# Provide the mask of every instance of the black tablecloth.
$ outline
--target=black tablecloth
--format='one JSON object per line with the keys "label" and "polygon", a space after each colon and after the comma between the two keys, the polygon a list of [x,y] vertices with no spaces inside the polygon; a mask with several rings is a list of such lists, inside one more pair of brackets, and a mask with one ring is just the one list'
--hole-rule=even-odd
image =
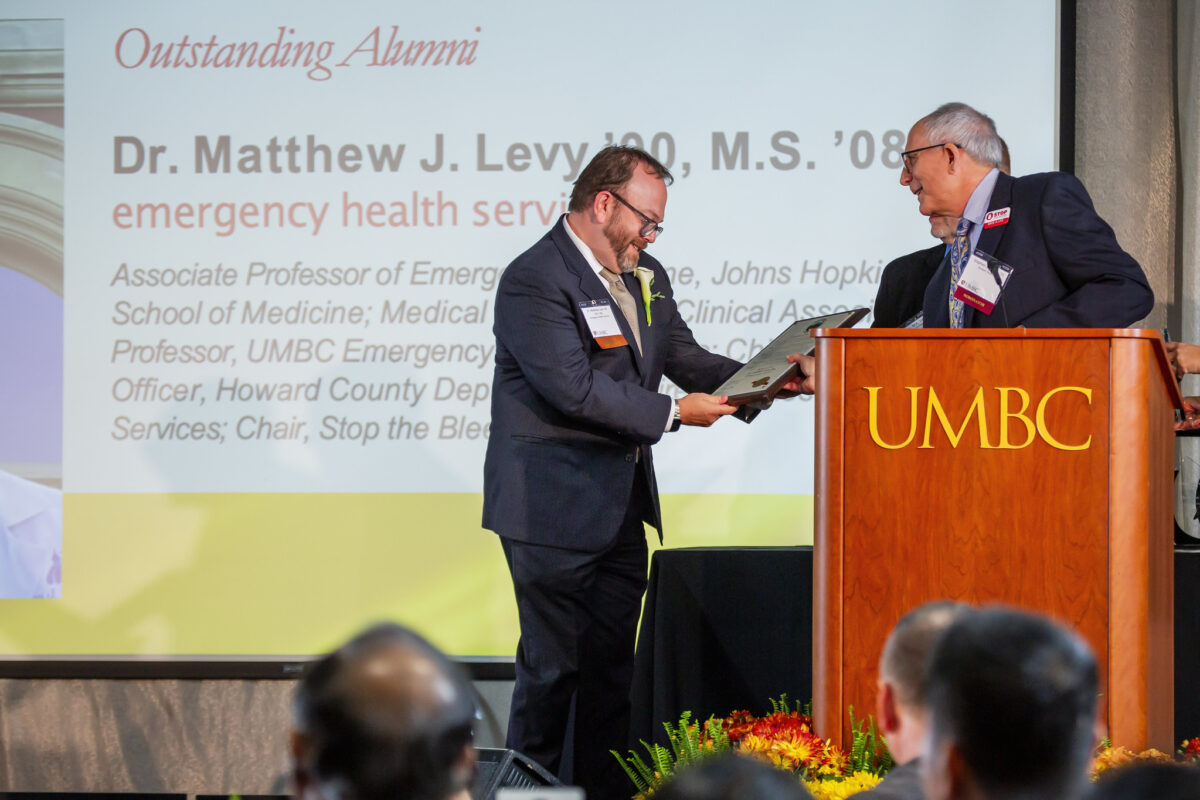
{"label": "black tablecloth", "polygon": [[812,547],[765,547],[761,548],[691,548],[657,551],[653,557],[635,662],[631,743],[642,739],[667,744],[662,722],[677,722],[682,711],[691,710],[701,721],[711,715],[723,716],[738,708],[762,714],[770,710],[769,699],[784,694],[803,703],[811,698],[812,670]]}
{"label": "black tablecloth", "polygon": [[1200,551],[1177,549],[1175,553],[1175,594],[1174,621],[1175,637],[1174,696],[1176,745],[1183,739],[1200,736],[1200,662]]}
{"label": "black tablecloth", "polygon": [[[653,558],[635,665],[631,743],[643,739],[666,744],[663,721],[676,722],[683,711],[691,710],[699,720],[744,708],[756,713],[769,712],[769,698],[785,693],[803,703],[811,698],[812,592],[812,547],[773,548],[698,548],[657,551]],[[1175,741],[1200,735],[1200,612],[1200,551],[1175,551]]]}

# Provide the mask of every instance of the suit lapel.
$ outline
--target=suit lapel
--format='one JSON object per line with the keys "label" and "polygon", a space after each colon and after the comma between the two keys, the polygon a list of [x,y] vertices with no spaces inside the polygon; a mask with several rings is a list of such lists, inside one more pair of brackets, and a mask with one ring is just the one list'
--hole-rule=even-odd
{"label": "suit lapel", "polygon": [[[595,273],[563,228],[566,223],[564,215],[551,231],[550,236],[562,256],[567,269],[576,275],[581,294],[589,299],[608,303],[627,343],[628,350],[634,361],[635,367],[640,375],[644,373],[643,362],[645,354],[639,353],[632,331],[624,315],[601,278]],[[638,318],[642,334],[646,330],[639,311]],[[640,302],[640,287],[633,295]],[[643,337],[643,348],[647,342]],[[625,286],[629,286],[628,279]]]}

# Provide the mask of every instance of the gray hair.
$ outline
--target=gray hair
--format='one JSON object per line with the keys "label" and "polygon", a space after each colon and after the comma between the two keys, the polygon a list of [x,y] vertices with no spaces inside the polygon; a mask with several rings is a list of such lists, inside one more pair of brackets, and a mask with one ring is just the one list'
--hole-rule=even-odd
{"label": "gray hair", "polygon": [[1000,168],[1004,160],[1004,147],[992,119],[964,103],[953,102],[944,104],[922,119],[923,129],[931,144],[953,143],[965,150],[972,159],[981,164]]}

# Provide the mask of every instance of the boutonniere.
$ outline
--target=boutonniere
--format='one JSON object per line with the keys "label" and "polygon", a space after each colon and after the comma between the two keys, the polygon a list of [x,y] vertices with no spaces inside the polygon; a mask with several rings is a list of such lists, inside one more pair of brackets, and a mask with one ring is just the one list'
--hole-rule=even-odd
{"label": "boutonniere", "polygon": [[661,292],[650,293],[654,280],[654,274],[653,270],[642,267],[635,267],[635,275],[640,284],[642,297],[646,313],[647,323],[648,327],[652,324],[651,315],[651,301],[665,298]]}

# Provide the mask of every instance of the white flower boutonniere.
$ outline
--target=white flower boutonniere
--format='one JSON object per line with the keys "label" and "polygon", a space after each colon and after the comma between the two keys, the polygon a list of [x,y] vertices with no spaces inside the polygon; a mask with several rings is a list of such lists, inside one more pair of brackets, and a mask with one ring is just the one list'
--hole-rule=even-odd
{"label": "white flower boutonniere", "polygon": [[654,275],[653,270],[642,267],[636,267],[635,271],[635,275],[640,284],[642,297],[646,313],[647,323],[648,327],[652,324],[651,311],[651,301],[659,299],[663,299],[664,295],[659,292],[651,293],[651,288],[654,281]]}

